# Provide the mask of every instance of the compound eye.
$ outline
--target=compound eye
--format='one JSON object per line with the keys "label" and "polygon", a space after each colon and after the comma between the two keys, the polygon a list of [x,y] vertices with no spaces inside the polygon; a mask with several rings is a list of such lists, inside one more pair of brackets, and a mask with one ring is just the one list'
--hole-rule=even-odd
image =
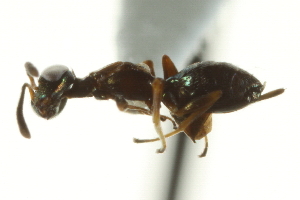
{"label": "compound eye", "polygon": [[52,82],[57,81],[62,78],[62,75],[69,70],[68,67],[67,67],[63,65],[54,65],[52,66],[51,66],[46,69],[42,72],[41,77],[42,77],[46,80]]}

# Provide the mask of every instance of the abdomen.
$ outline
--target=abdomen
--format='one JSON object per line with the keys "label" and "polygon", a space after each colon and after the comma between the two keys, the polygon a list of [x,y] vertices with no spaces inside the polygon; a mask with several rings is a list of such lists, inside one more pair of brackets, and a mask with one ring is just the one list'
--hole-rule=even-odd
{"label": "abdomen", "polygon": [[208,112],[214,113],[235,111],[244,107],[258,99],[263,89],[262,84],[253,76],[244,70],[243,70],[228,63],[222,63],[207,61],[209,62],[196,63],[187,67],[176,75],[167,79],[165,89],[164,102],[168,102],[176,105],[177,108],[181,108],[196,98],[207,94],[213,91],[220,90],[223,92],[222,97],[210,108]]}

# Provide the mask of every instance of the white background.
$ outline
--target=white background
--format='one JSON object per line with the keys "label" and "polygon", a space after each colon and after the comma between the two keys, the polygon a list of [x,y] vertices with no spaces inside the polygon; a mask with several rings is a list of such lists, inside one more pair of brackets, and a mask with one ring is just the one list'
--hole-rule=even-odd
{"label": "white background", "polygon": [[[1,72],[0,157],[0,199],[164,199],[169,178],[167,174],[174,150],[172,144],[176,138],[168,139],[169,148],[166,153],[159,155],[155,154],[155,149],[159,147],[159,143],[137,145],[131,142],[133,137],[150,138],[156,135],[149,116],[134,116],[119,112],[113,101],[97,101],[92,98],[70,100],[62,114],[53,120],[47,121],[36,116],[30,107],[29,94],[25,96],[24,114],[32,135],[30,141],[21,137],[17,126],[15,112],[22,84],[28,81],[23,65],[29,60],[41,70],[52,64],[63,64],[73,69],[78,77],[84,77],[90,72],[120,59],[117,54],[119,46],[116,39],[122,4],[118,1],[92,1],[78,2],[62,0],[58,1],[0,1],[0,60]],[[210,147],[206,158],[198,159],[197,156],[203,146],[202,142],[189,145],[190,152],[185,155],[185,172],[181,182],[179,199],[299,199],[300,162],[299,131],[299,87],[300,17],[298,13],[299,4],[297,0],[276,1],[272,0],[258,1],[227,1],[214,18],[214,23],[198,35],[205,35],[209,44],[206,54],[206,59],[233,63],[251,72],[263,82],[267,82],[266,91],[284,87],[287,91],[279,97],[258,103],[235,113],[214,115],[212,132],[209,136]],[[143,59],[157,59],[156,54],[170,54],[181,68],[188,58],[177,59],[176,55],[189,52],[193,53],[197,45],[178,46],[173,45],[168,52],[156,52]],[[142,62],[132,58],[127,59],[133,62]],[[194,38],[183,35],[185,39],[190,37],[193,44]],[[178,15],[178,19],[182,19],[183,15]]]}

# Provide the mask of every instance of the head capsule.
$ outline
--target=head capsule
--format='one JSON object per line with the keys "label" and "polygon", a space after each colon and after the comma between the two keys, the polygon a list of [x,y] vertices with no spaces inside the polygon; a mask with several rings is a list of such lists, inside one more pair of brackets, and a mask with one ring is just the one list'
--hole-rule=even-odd
{"label": "head capsule", "polygon": [[[40,77],[38,71],[31,63],[27,62],[25,66],[27,74],[30,80],[30,84],[26,83],[23,84],[19,101],[16,114],[19,127],[21,134],[26,138],[31,138],[30,132],[27,126],[23,113],[23,108],[24,96],[26,88],[29,90],[31,98],[31,104],[35,112],[40,116],[44,118],[49,119],[55,116],[61,112],[66,104],[67,98],[63,96],[65,92],[72,88],[75,78],[74,73],[70,71],[67,67],[60,65],[55,65],[50,67],[43,71]],[[34,77],[39,77],[39,83],[38,88],[35,83]]]}
{"label": "head capsule", "polygon": [[65,66],[61,65],[53,65],[44,70],[40,76],[38,82],[38,86],[35,90],[34,95],[31,101],[31,104],[35,112],[40,116],[46,119],[52,118],[59,114],[63,109],[66,104],[67,100],[63,94],[68,90],[72,88],[75,79],[75,75]]}

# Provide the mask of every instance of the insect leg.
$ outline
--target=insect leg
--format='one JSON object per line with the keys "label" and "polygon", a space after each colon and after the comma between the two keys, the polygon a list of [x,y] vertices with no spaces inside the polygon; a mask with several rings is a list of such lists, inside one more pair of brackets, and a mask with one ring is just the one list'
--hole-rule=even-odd
{"label": "insect leg", "polygon": [[143,63],[147,65],[149,67],[151,75],[155,77],[155,73],[153,63],[154,62],[150,60],[146,60],[141,63]]}
{"label": "insect leg", "polygon": [[[223,92],[219,90],[210,93],[198,99],[197,102],[197,104],[201,105],[195,110],[193,110],[193,111],[189,117],[179,124],[178,128],[175,130],[163,136],[166,138],[177,134],[178,133],[183,131],[193,122],[199,117],[203,115],[211,106],[213,106],[216,101],[221,97],[222,93]],[[152,139],[134,139],[134,142],[137,143],[142,143],[158,141],[159,139],[160,138],[156,138]]]}
{"label": "insect leg", "polygon": [[152,109],[153,115],[152,113],[153,121],[156,131],[159,136],[159,138],[161,142],[162,147],[155,152],[159,153],[163,153],[165,151],[166,147],[166,142],[164,134],[163,134],[160,122],[160,110],[162,98],[162,96],[164,85],[164,80],[160,78],[155,78],[152,84],[153,92],[153,105]]}
{"label": "insect leg", "polygon": [[208,147],[208,138],[206,134],[205,139],[205,147],[203,151],[199,156],[200,157],[205,157],[207,153]]}
{"label": "insect leg", "polygon": [[212,127],[212,113],[205,113],[200,116],[199,116],[188,126],[184,130],[185,134],[194,142],[197,142],[194,140],[199,140],[203,138],[204,136],[205,140],[205,147],[200,157],[204,157],[206,155],[208,147],[208,143],[207,134],[211,131]]}
{"label": "insect leg", "polygon": [[120,111],[133,114],[139,114],[152,115],[151,111],[147,109],[142,108],[137,106],[131,105],[129,105],[127,101],[123,98],[116,98],[115,100],[118,108]]}
{"label": "insect leg", "polygon": [[164,79],[166,79],[172,76],[173,76],[178,73],[178,71],[171,59],[167,55],[163,55],[162,59],[162,63],[164,75]]}
{"label": "insect leg", "polygon": [[[118,108],[120,111],[132,114],[143,114],[147,115],[152,116],[152,114],[151,110],[150,110],[136,106],[132,105],[129,105],[127,101],[125,99],[121,98],[116,98],[115,100]],[[173,128],[176,129],[177,127],[176,123],[173,119],[169,117],[164,115],[160,115],[160,120],[163,121],[170,120],[173,125]]]}

